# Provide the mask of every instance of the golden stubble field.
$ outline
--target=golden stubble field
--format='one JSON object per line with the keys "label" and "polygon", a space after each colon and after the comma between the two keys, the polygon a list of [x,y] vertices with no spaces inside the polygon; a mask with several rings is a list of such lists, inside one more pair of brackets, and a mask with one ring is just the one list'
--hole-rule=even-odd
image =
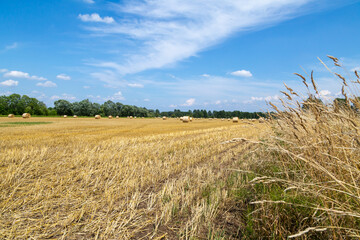
{"label": "golden stubble field", "polygon": [[[218,203],[228,193],[218,188],[217,192],[206,197],[208,189],[222,181],[231,174],[231,169],[236,167],[238,157],[247,153],[249,146],[240,144],[220,144],[225,141],[237,137],[257,139],[267,132],[267,125],[241,120],[239,124],[231,121],[211,120],[195,120],[191,123],[184,123],[176,119],[109,119],[105,118],[98,120],[91,118],[46,118],[16,119],[0,118],[0,239],[151,239],[162,238],[167,239],[190,238],[195,237],[203,231],[200,226],[216,217]],[[51,122],[50,124],[26,125],[6,124],[10,122]]]}

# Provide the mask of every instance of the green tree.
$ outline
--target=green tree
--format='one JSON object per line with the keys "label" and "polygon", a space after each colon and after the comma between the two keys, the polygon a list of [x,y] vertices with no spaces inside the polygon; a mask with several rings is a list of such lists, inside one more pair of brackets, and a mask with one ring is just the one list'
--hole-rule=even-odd
{"label": "green tree", "polygon": [[[84,99],[86,100],[81,100],[83,101],[73,103],[73,106],[74,114],[80,116],[92,116],[98,114],[100,114],[100,110],[96,110],[96,112],[93,108],[93,103],[88,99]],[[95,112],[97,113],[94,113]]]}
{"label": "green tree", "polygon": [[8,111],[8,98],[5,96],[0,96],[0,114],[2,115],[11,114]]}
{"label": "green tree", "polygon": [[101,114],[101,105],[98,103],[92,103],[91,106],[91,110],[89,115],[87,116],[94,116],[98,114]]}
{"label": "green tree", "polygon": [[73,113],[72,105],[69,101],[60,99],[54,102],[55,109],[59,115],[72,115]]}
{"label": "green tree", "polygon": [[[8,109],[12,111],[13,111],[14,114],[21,114],[24,113],[20,111],[23,109],[18,109],[19,105],[19,103],[21,100],[21,95],[17,94],[10,94],[12,95],[8,96]],[[25,107],[24,108],[25,110]]]}
{"label": "green tree", "polygon": [[103,112],[105,116],[110,116],[108,115],[116,116],[117,114],[117,105],[113,102],[110,100],[109,100],[102,105],[101,106],[102,112]]}

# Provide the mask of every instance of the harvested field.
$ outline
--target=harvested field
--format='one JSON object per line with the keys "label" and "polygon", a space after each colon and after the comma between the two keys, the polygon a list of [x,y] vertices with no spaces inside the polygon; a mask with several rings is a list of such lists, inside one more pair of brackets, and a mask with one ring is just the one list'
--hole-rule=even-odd
{"label": "harvested field", "polygon": [[[220,144],[225,141],[237,137],[257,139],[267,132],[267,124],[234,124],[230,122],[218,120],[199,120],[185,125],[176,119],[119,119],[115,120],[87,118],[36,118],[26,119],[17,118],[13,122],[53,122],[45,125],[26,125],[20,124],[1,128],[0,139],[0,187],[1,191],[0,238],[21,239],[45,239],[49,238],[78,239],[144,239],[160,237],[167,239],[189,238],[197,236],[206,238],[206,222],[215,219],[219,202],[227,193],[219,188],[211,194],[211,187],[224,181],[236,164],[235,157],[247,153],[249,144]],[[8,118],[1,118],[0,123],[9,122]]]}

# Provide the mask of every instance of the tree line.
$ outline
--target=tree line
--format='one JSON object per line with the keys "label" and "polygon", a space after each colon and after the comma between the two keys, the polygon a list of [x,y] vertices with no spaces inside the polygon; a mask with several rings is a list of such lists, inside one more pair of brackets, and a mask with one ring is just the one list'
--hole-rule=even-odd
{"label": "tree line", "polygon": [[227,118],[238,117],[242,119],[252,119],[262,117],[266,117],[266,114],[261,112],[252,112],[232,111],[227,111],[223,110],[219,111],[211,111],[196,109],[192,111],[191,110],[187,111],[181,111],[177,109],[173,110],[175,111],[162,112],[161,114],[162,116],[173,117],[190,116],[196,118]]}
{"label": "tree line", "polygon": [[191,116],[197,118],[230,118],[234,117],[245,118],[254,118],[265,117],[265,113],[260,112],[224,111],[225,110],[217,111],[212,111],[196,109],[192,111],[183,111],[176,109],[173,111],[168,111],[160,112],[157,108],[156,110],[130,105],[125,105],[119,102],[107,101],[102,104],[92,102],[88,99],[72,103],[66,100],[61,99],[54,102],[54,107],[47,107],[43,102],[25,95],[13,94],[7,96],[0,96],[0,115],[6,115],[11,114],[20,115],[24,113],[30,113],[31,115],[48,116],[64,115],[91,116],[97,115],[108,116],[110,115],[124,117],[128,116],[147,117],[162,117],[160,116],[174,117]]}
{"label": "tree line", "polygon": [[44,103],[40,101],[35,98],[28,97],[27,95],[12,94],[8,96],[0,96],[0,114],[3,115],[11,114],[20,115],[24,113],[29,113],[33,115],[56,115],[56,111],[53,110],[46,107]]}

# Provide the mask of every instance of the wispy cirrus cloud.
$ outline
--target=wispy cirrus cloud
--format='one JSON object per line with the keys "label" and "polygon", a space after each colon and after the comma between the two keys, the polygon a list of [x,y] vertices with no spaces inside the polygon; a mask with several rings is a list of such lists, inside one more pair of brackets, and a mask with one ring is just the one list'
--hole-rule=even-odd
{"label": "wispy cirrus cloud", "polygon": [[135,83],[130,83],[126,85],[133,88],[142,88],[145,86],[143,84]]}
{"label": "wispy cirrus cloud", "polygon": [[6,46],[5,48],[6,52],[8,50],[16,49],[18,47],[18,43],[16,42],[15,42],[11,44]]}
{"label": "wispy cirrus cloud", "polygon": [[190,57],[195,56],[200,52],[226,39],[235,33],[259,29],[297,16],[306,12],[308,6],[315,0],[240,0],[236,1],[230,0],[219,1],[215,0],[201,0],[197,1],[185,0],[135,0],[119,4],[112,4],[111,9],[120,16],[130,15],[135,17],[120,21],[109,26],[87,27],[90,31],[119,39],[126,38],[140,44],[137,50],[126,54],[125,60],[111,61],[99,61],[91,63],[96,66],[109,69],[113,69],[122,75],[136,73],[149,69],[162,68],[176,63]]}
{"label": "wispy cirrus cloud", "polygon": [[94,4],[96,2],[93,0],[83,0],[84,3],[90,4]]}

